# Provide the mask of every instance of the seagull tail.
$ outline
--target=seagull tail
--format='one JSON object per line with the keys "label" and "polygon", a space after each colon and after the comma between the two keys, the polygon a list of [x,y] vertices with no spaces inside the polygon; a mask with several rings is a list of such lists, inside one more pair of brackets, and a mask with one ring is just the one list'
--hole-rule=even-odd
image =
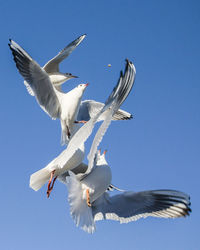
{"label": "seagull tail", "polygon": [[49,180],[51,173],[50,169],[46,167],[34,173],[30,176],[30,181],[29,185],[33,190],[37,191]]}
{"label": "seagull tail", "polygon": [[86,198],[84,198],[84,190],[81,183],[77,180],[75,174],[70,171],[69,170],[70,176],[66,178],[66,180],[69,196],[68,194],[68,199],[70,206],[70,212],[73,219],[77,227],[80,227],[85,231],[89,233],[94,233],[96,228],[95,229],[95,224],[92,213],[92,208],[87,206]]}

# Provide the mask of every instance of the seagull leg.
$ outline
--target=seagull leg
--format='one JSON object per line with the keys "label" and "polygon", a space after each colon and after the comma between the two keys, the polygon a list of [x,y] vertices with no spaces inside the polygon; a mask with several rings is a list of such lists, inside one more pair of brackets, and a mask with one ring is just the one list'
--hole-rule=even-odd
{"label": "seagull leg", "polygon": [[79,121],[74,121],[74,123],[78,123],[78,124],[82,123],[83,124],[87,123],[87,121],[83,120]]}
{"label": "seagull leg", "polygon": [[91,206],[90,200],[89,189],[86,189],[86,191],[87,203],[88,207],[92,207]]}
{"label": "seagull leg", "polygon": [[[57,177],[58,176],[54,177],[54,180],[53,177],[55,172],[55,171],[54,169],[51,173],[51,174],[48,184],[47,193],[47,197],[48,199],[52,190],[53,190],[54,184],[57,178]],[[52,180],[52,178],[53,179],[53,183]],[[52,181],[52,185],[51,184]]]}

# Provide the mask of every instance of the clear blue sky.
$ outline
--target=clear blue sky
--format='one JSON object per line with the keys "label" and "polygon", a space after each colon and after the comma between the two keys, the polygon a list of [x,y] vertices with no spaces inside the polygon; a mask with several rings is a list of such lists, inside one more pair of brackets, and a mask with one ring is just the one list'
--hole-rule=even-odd
{"label": "clear blue sky", "polygon": [[[142,1],[138,0],[84,1],[80,0],[74,1],[59,0],[55,1],[12,1],[1,2],[1,29],[0,50],[1,54],[1,91],[0,95],[1,115],[1,186],[0,190],[1,200],[0,226],[1,248],[8,250],[30,250],[99,249],[174,250],[197,250],[200,244],[199,234],[200,218],[199,214],[200,202],[199,196],[200,156],[200,83],[199,79],[200,65],[200,2],[194,0]],[[69,213],[66,187],[58,182],[50,199],[45,198],[46,187],[36,193],[29,188],[29,178],[30,174],[43,167],[63,150],[60,144],[60,121],[52,121],[39,107],[34,98],[27,94],[22,78],[17,71],[7,44],[10,37],[26,49],[39,64],[43,65],[68,43],[84,33],[88,34],[85,40],[61,66],[62,72],[70,72],[80,77],[65,84],[66,91],[71,89],[81,82],[91,82],[83,98],[104,101],[117,81],[120,70],[124,68],[124,59],[128,58],[134,62],[137,72],[134,88],[122,107],[134,115],[132,121],[113,122],[102,142],[101,149],[108,149],[107,158],[113,173],[113,184],[125,189],[138,191],[149,189],[169,188],[183,191],[191,195],[192,208],[193,212],[189,218],[172,220],[149,218],[122,225],[116,222],[107,221],[97,222],[97,232],[92,236],[75,227]],[[108,63],[113,66],[108,68]]]}

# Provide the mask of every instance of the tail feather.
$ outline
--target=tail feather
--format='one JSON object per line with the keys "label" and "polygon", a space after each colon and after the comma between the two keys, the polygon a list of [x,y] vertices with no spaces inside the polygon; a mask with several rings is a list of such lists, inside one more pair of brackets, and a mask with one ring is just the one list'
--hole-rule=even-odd
{"label": "tail feather", "polygon": [[85,231],[89,233],[94,233],[96,228],[95,227],[95,223],[93,218],[91,206],[89,208],[83,196],[83,189],[80,181],[77,180],[75,174],[73,174],[70,170],[69,172],[70,176],[66,178],[67,182],[68,191],[69,195],[68,196],[68,200],[70,205],[70,209],[71,215],[77,227],[79,226],[80,227]]}
{"label": "tail feather", "polygon": [[129,113],[123,110],[120,109],[117,111],[116,112],[113,116],[112,120],[128,120],[133,118],[132,114]]}
{"label": "tail feather", "polygon": [[32,174],[30,178],[30,182],[29,186],[34,190],[37,191],[48,181],[50,177],[51,171],[49,168],[46,167]]}

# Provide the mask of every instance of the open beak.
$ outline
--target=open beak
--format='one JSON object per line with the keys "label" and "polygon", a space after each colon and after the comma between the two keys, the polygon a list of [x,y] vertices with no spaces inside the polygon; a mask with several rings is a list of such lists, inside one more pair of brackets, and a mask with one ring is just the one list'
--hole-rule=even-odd
{"label": "open beak", "polygon": [[89,84],[90,83],[86,83],[85,86],[87,87]]}

